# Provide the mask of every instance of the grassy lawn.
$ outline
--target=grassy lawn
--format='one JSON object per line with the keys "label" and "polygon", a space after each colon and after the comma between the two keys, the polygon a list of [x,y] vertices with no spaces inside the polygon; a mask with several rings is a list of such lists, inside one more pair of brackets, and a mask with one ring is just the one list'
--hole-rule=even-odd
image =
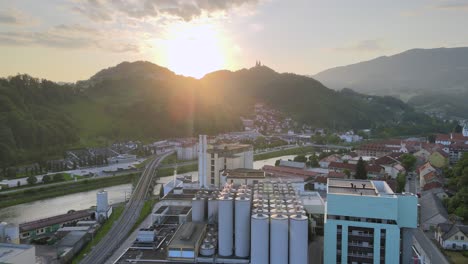
{"label": "grassy lawn", "polygon": [[[451,263],[458,264],[463,264],[468,263],[468,257],[465,256],[464,257],[463,252],[457,251],[453,251],[443,250],[444,254],[448,257]],[[466,253],[464,254],[468,256],[468,253],[465,252]]]}
{"label": "grassy lawn", "polygon": [[[198,164],[190,164],[192,165],[188,165],[177,167],[177,173],[180,174],[198,170]],[[158,177],[170,176],[174,174],[174,168],[162,168],[158,170]]]}
{"label": "grassy lawn", "polygon": [[72,263],[78,263],[84,258],[85,254],[89,253],[92,247],[99,243],[102,238],[108,233],[111,228],[113,224],[121,215],[123,211],[125,205],[121,205],[113,208],[113,212],[111,216],[98,231],[91,242],[88,243],[73,260]]}
{"label": "grassy lawn", "polygon": [[45,185],[41,188],[29,189],[12,193],[4,194],[0,193],[0,208],[3,208],[23,203],[31,202],[43,199],[51,198],[75,193],[98,189],[105,187],[118,185],[132,182],[134,178],[138,176],[137,174],[127,174],[118,176],[98,178],[88,179],[76,182],[70,181],[65,184],[50,186]]}
{"label": "grassy lawn", "polygon": [[146,218],[149,214],[151,214],[154,204],[158,201],[154,199],[150,199],[150,200],[145,201],[139,216],[135,224],[132,229],[132,231],[136,229]]}
{"label": "grassy lawn", "polygon": [[254,159],[255,161],[259,160],[263,160],[271,158],[283,156],[288,155],[304,155],[310,153],[314,151],[314,147],[310,146],[306,146],[308,147],[300,147],[291,149],[281,150],[276,151],[267,153],[258,154],[254,155]]}

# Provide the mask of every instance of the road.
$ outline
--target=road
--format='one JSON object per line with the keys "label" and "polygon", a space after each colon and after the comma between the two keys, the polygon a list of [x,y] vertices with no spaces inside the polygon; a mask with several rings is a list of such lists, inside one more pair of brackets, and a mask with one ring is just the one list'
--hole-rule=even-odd
{"label": "road", "polygon": [[429,263],[433,264],[449,264],[449,262],[446,258],[437,247],[430,239],[428,234],[425,234],[420,228],[416,228],[414,232],[414,237],[416,241],[422,249],[429,260]]}
{"label": "road", "polygon": [[[114,173],[120,173],[119,169],[126,170],[144,161],[146,159],[138,159],[132,162],[116,164],[111,164],[103,166],[83,168],[82,169],[62,171],[58,172],[50,172],[46,174],[36,176],[38,183],[42,181],[43,176],[48,175],[52,175],[60,173],[67,173],[73,175],[77,175],[82,176],[91,173],[98,176],[108,176],[113,174],[111,173],[105,173],[102,171],[110,171]],[[10,188],[17,187],[18,180],[21,186],[27,185],[27,177],[22,177],[24,178],[20,178],[9,180],[4,180],[0,182],[2,184],[7,184]]]}
{"label": "road", "polygon": [[139,180],[132,196],[126,205],[122,214],[118,220],[114,224],[110,230],[106,235],[91,251],[80,263],[86,264],[105,263],[107,259],[111,257],[114,252],[126,239],[129,233],[135,224],[139,216],[150,187],[155,170],[163,159],[172,153],[172,151],[156,158],[147,165]]}

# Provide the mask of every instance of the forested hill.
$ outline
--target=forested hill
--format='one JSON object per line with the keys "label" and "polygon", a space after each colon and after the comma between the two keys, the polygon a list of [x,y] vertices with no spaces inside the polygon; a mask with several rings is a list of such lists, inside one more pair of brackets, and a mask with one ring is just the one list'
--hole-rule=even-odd
{"label": "forested hill", "polygon": [[327,88],[313,78],[287,73],[280,74],[265,66],[258,66],[233,72],[229,71],[219,71],[208,74],[200,80],[175,74],[169,70],[148,62],[126,62],[101,71],[88,80],[72,85],[61,86],[52,82],[36,79],[23,75],[0,80],[0,125],[1,163],[16,162],[37,158],[37,153],[56,153],[67,148],[82,146],[107,145],[116,140],[154,140],[163,138],[189,136],[204,133],[212,134],[242,129],[239,117],[252,114],[254,102],[263,102],[303,123],[318,127],[326,127],[339,129],[356,128],[374,128],[376,133],[386,136],[418,133],[445,129],[445,125],[425,115],[417,113],[405,103],[394,98],[362,95],[351,90],[335,91]]}
{"label": "forested hill", "polygon": [[63,105],[76,99],[76,95],[72,86],[61,86],[49,81],[36,79],[26,75],[19,75],[6,79],[0,79],[0,165],[5,165],[18,160],[29,159],[32,157],[38,157],[42,155],[54,154],[60,151],[64,145],[68,145],[78,141],[78,136],[77,129],[71,117],[60,110],[59,105]]}
{"label": "forested hill", "polygon": [[455,117],[468,118],[468,104],[462,98],[468,97],[468,47],[460,47],[456,48],[414,49],[390,56],[383,56],[367,61],[345,66],[328,69],[315,75],[314,78],[320,80],[328,87],[339,90],[346,87],[366,94],[381,95],[388,95],[400,98],[423,110],[443,114],[449,117]]}

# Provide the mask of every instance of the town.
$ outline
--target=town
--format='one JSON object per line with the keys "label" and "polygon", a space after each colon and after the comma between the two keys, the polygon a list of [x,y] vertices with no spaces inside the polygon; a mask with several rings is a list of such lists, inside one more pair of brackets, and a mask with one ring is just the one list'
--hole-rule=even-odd
{"label": "town", "polygon": [[[97,192],[94,206],[27,222],[1,224],[2,249],[15,251],[13,261],[24,258],[26,263],[38,258],[47,261],[71,262],[79,256],[82,263],[94,263],[92,260],[110,258],[114,263],[164,261],[170,263],[186,262],[247,263],[343,263],[348,262],[365,263],[380,259],[388,263],[417,261],[421,263],[449,263],[446,256],[467,249],[468,225],[464,225],[468,209],[461,199],[463,190],[458,189],[457,180],[463,180],[462,172],[468,163],[468,126],[464,124],[461,133],[437,134],[431,138],[406,138],[379,140],[369,140],[370,130],[358,132],[348,131],[339,134],[303,126],[297,135],[294,131],[295,122],[290,118],[279,118],[283,115],[258,103],[255,108],[255,120],[243,118],[244,131],[221,134],[209,137],[170,139],[147,144],[135,141],[116,143],[109,147],[66,151],[64,159],[46,161],[44,166],[35,163],[29,173],[37,172],[41,175],[2,181],[5,191],[19,190],[63,182],[55,175],[72,175],[75,182],[89,179],[110,178],[129,173],[146,173],[149,167],[148,158],[155,157],[169,169],[167,174],[156,173],[156,178],[168,178],[165,182],[150,180],[153,192],[143,191],[142,201],[152,201],[144,218],[132,222],[137,228],[128,236],[117,237],[116,230],[107,230],[108,234],[102,233],[112,215],[122,211],[121,203],[111,204],[105,187]],[[171,176],[171,171],[182,170],[185,165],[199,172]],[[117,245],[94,241],[93,236],[112,239]],[[140,182],[123,202],[132,203]],[[93,240],[96,246],[88,248],[86,256],[81,253]]]}

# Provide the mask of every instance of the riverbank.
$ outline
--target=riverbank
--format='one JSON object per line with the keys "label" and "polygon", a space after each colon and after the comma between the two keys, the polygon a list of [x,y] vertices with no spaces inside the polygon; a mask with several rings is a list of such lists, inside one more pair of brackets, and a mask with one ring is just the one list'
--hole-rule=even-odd
{"label": "riverbank", "polygon": [[67,182],[63,184],[50,186],[45,185],[38,188],[23,190],[19,190],[16,192],[5,194],[0,193],[0,209],[3,208],[19,204],[31,202],[44,199],[52,198],[65,195],[82,192],[93,190],[106,187],[129,183],[131,183],[139,174],[132,173],[129,174],[117,176],[87,179],[75,182]]}
{"label": "riverbank", "polygon": [[315,150],[313,146],[304,146],[306,147],[301,147],[285,149],[281,150],[264,153],[255,154],[254,157],[254,161],[256,161],[268,159],[282,156],[291,155],[304,155],[309,154]]}

